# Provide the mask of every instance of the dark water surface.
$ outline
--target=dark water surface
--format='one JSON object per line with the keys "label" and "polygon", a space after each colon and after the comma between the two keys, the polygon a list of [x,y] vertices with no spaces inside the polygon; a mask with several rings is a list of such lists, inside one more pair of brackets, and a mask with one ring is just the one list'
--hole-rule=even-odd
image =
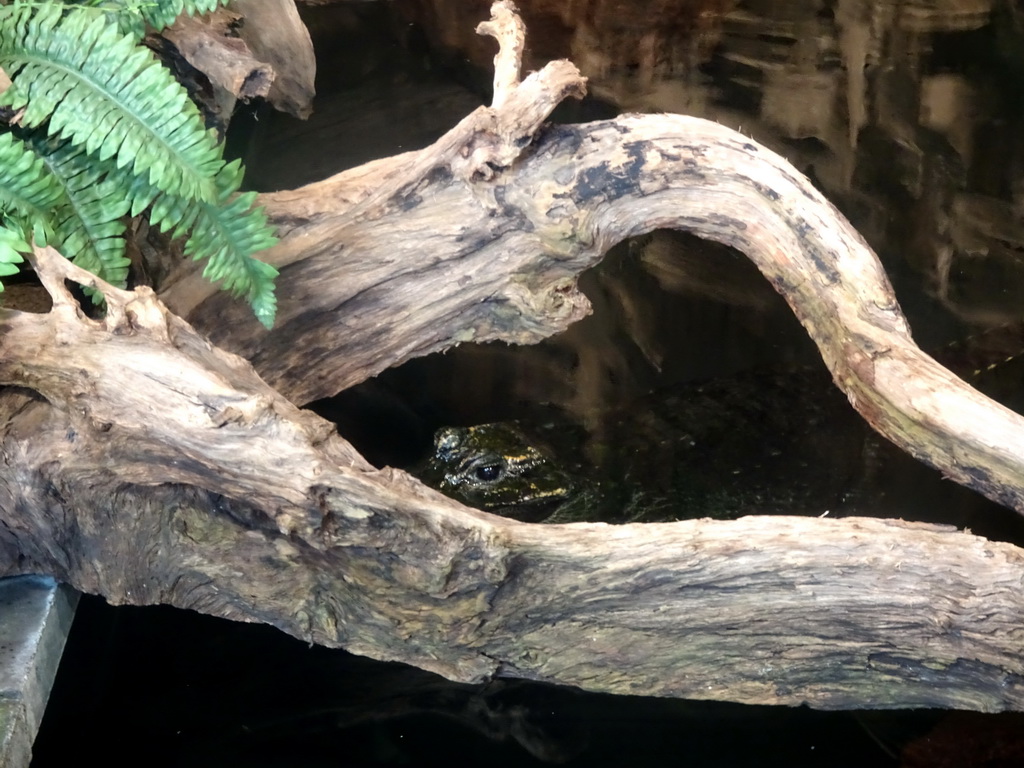
{"label": "dark water surface", "polygon": [[[528,66],[571,57],[590,79],[590,98],[561,108],[556,118],[576,122],[632,111],[671,111],[705,116],[741,130],[785,155],[835,202],[879,252],[922,348],[937,351],[960,339],[949,359],[965,373],[1024,347],[1024,20],[1011,3],[796,2],[533,2],[520,2],[528,23]],[[93,760],[110,766],[615,765],[766,766],[1024,766],[1024,718],[933,712],[838,713],[605,696],[508,680],[482,687],[454,685],[422,671],[307,646],[268,627],[242,625],[167,608],[117,608],[87,597],[81,606],[37,745],[36,768]],[[620,246],[582,280],[596,313],[561,336],[537,347],[469,346],[411,363],[317,406],[374,462],[406,465],[423,452],[437,426],[530,417],[540,403],[584,419],[656,389],[719,377],[769,364],[821,364],[815,350],[787,308],[740,255],[677,233],[655,233]],[[492,47],[471,33],[488,2],[395,0],[307,10],[320,70],[316,114],[306,123],[255,111],[238,117],[230,143],[249,165],[248,183],[259,191],[294,187],[377,157],[427,145],[488,96]],[[880,514],[949,522],[985,535],[1024,544],[1022,519],[908,461],[878,483],[870,502]],[[1017,361],[979,380],[991,395],[1020,409],[1024,366]]]}

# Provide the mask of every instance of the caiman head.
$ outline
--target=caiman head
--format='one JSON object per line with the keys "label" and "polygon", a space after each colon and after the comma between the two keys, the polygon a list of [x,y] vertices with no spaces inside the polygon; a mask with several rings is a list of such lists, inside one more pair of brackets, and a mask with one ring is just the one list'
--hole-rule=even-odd
{"label": "caiman head", "polygon": [[421,475],[423,480],[447,495],[467,505],[524,521],[534,522],[546,519],[562,504],[574,496],[577,489],[573,479],[552,456],[529,440],[527,436],[512,423],[492,423],[467,427],[444,427],[435,434],[433,453]]}

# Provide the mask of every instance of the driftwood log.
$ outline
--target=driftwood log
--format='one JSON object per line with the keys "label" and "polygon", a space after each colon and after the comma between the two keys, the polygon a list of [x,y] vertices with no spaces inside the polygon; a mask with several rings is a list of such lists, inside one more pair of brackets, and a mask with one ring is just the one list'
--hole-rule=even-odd
{"label": "driftwood log", "polygon": [[[749,255],[792,306],[851,402],[878,431],[950,476],[1024,513],[1024,420],[980,396],[917,349],[876,257],[840,214],[784,160],[741,135],[710,123],[672,115],[628,117],[585,126],[542,127],[552,107],[585,86],[572,64],[559,61],[519,82],[522,28],[511,5],[499,2],[483,31],[498,38],[494,104],[472,114],[430,148],[366,165],[317,184],[262,199],[283,240],[267,257],[280,268],[281,319],[270,333],[186,271],[161,288],[161,300],[150,290],[122,291],[101,283],[47,250],[33,258],[55,305],[46,315],[4,310],[0,316],[0,486],[0,573],[46,572],[115,603],[166,603],[239,620],[269,623],[300,638],[381,659],[401,660],[463,682],[501,675],[564,683],[590,690],[834,708],[936,706],[983,710],[1024,709],[1024,551],[948,528],[888,520],[766,517],[643,525],[527,525],[462,507],[396,470],[372,468],[327,422],[293,405],[336,392],[403,360],[471,340],[534,341],[561,329],[588,311],[574,278],[617,240],[656,228],[676,227],[736,246]],[[108,299],[105,319],[88,320],[66,290],[65,279],[95,285]]]}
{"label": "driftwood log", "polygon": [[182,57],[209,79],[213,94],[207,107],[226,125],[238,101],[246,102],[255,97],[263,97],[279,110],[305,119],[311,113],[314,90],[315,62],[311,40],[292,0],[234,0],[230,6],[199,17],[182,15],[160,35],[173,43]]}

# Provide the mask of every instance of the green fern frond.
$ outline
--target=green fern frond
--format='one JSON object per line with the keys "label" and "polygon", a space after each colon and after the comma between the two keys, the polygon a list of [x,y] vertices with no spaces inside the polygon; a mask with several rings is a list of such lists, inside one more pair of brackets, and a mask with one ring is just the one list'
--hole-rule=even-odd
{"label": "green fern frond", "polygon": [[82,267],[117,285],[124,285],[129,261],[124,256],[124,225],[121,219],[129,207],[118,184],[104,178],[105,168],[68,143],[36,135],[24,141],[12,133],[0,134],[0,212],[37,230],[33,239],[39,244],[52,245]]}
{"label": "green fern frond", "polygon": [[[30,247],[19,227],[12,229],[0,223],[0,276],[7,276],[15,274],[19,271],[18,265],[24,261],[22,254],[30,251]],[[3,291],[3,286],[0,282],[0,291]]]}
{"label": "green fern frond", "polygon": [[273,246],[277,241],[262,209],[253,209],[254,193],[236,194],[242,178],[241,164],[237,160],[223,167],[216,180],[219,193],[217,202],[194,201],[160,192],[143,180],[125,181],[125,187],[130,189],[131,215],[136,215],[148,207],[150,225],[177,237],[190,235],[184,252],[194,260],[208,259],[202,275],[207,279],[220,282],[220,287],[237,295],[245,295],[260,322],[270,329],[275,317],[274,279],[278,274],[275,268],[254,258],[253,253]]}
{"label": "green fern frond", "polygon": [[53,209],[62,196],[62,189],[49,172],[45,164],[32,149],[10,132],[0,133],[0,213],[27,221],[44,222],[44,231],[48,231],[51,226]]}
{"label": "green fern frond", "polygon": [[0,98],[0,102],[16,109],[25,108],[21,123],[31,128],[47,121],[50,132],[66,137],[100,159],[115,158],[118,167],[130,167],[136,175],[147,175],[151,184],[172,194],[214,202],[217,192],[212,180],[224,163],[214,134],[205,130],[197,108],[190,102],[184,89],[153,56],[103,16],[62,6],[0,6],[0,63],[14,83]]}
{"label": "green fern frond", "polygon": [[[12,133],[0,133],[0,276],[13,273],[30,231],[36,244],[52,244],[80,266],[119,286],[124,284],[129,263],[124,254],[124,214],[137,215],[149,207],[151,224],[180,237],[189,233],[186,255],[207,261],[203,275],[237,295],[246,295],[258,319],[269,328],[275,317],[274,279],[278,271],[251,255],[276,243],[262,211],[252,207],[255,194],[236,195],[242,176],[240,163],[224,164],[218,142],[203,126],[199,114],[180,84],[144,49],[136,46],[131,35],[122,34],[109,16],[66,5],[0,5],[0,64],[14,80],[0,102],[24,111],[19,120],[26,127],[42,126],[35,137],[24,142]],[[210,10],[223,3],[219,0],[154,2],[153,9],[167,14]],[[119,0],[99,0],[93,5],[116,6]]]}
{"label": "green fern frond", "polygon": [[141,12],[141,7],[146,4],[146,0],[64,0],[65,4],[91,9],[95,12],[102,14],[124,34],[131,36],[137,43],[142,40],[146,32],[146,24]]}
{"label": "green fern frond", "polygon": [[252,253],[274,246],[277,240],[268,224],[263,210],[252,206],[256,196],[254,192],[236,194],[242,178],[241,163],[236,160],[225,167],[217,179],[220,196],[217,205],[201,203],[184,253],[196,260],[207,259],[203,276],[212,281],[218,281],[222,289],[247,298],[258,320],[268,329],[272,327],[276,313],[276,300],[274,294],[274,280],[279,272],[272,266],[253,258]]}
{"label": "green fern frond", "polygon": [[207,263],[202,275],[212,281],[220,281],[222,289],[230,291],[235,295],[245,295],[258,319],[268,328],[272,327],[276,311],[276,300],[274,296],[274,279],[278,273],[274,267],[251,257],[252,253],[269,247],[277,242],[268,228],[264,211],[252,207],[256,194],[250,192],[225,201],[219,206],[203,205],[184,253],[196,260],[207,258]]}
{"label": "green fern frond", "polygon": [[111,162],[98,162],[67,141],[35,140],[31,145],[64,189],[64,194],[54,213],[56,240],[54,246],[81,267],[118,286],[125,286],[130,262],[125,256],[125,225],[123,219],[130,206],[116,173],[108,175],[115,168]]}
{"label": "green fern frond", "polygon": [[189,15],[211,12],[220,6],[226,5],[229,0],[71,0],[72,4],[96,9],[105,13],[117,23],[122,32],[133,35],[138,41],[144,36],[146,23],[158,32],[175,21],[177,17],[183,13]]}
{"label": "green fern frond", "polygon": [[220,6],[226,4],[228,0],[153,0],[153,2],[147,3],[141,8],[142,13],[147,22],[158,31],[171,24],[182,13],[189,15],[211,12]]}

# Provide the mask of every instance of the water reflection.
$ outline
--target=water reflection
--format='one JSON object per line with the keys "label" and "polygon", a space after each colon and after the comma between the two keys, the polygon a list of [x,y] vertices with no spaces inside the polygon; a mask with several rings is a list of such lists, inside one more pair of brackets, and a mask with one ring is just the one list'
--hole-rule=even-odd
{"label": "water reflection", "polygon": [[[587,694],[568,688],[502,680],[486,686],[460,685],[403,665],[374,662],[339,651],[307,646],[268,627],[244,625],[168,608],[111,608],[88,596],[83,601],[39,738],[33,768],[68,765],[70,756],[102,755],[104,766],[250,767],[436,765],[534,766],[677,765],[683,755],[687,766],[829,765],[833,768],[896,765],[889,753],[945,721],[940,712],[890,714],[884,719],[806,710]],[[77,680],[64,673],[76,668]]]}
{"label": "water reflection", "polygon": [[538,766],[686,765],[695,768],[760,768],[805,766],[922,768],[1019,765],[1024,753],[1020,715],[981,715],[932,711],[851,713],[590,694],[573,689],[503,680],[487,686],[460,685],[403,665],[383,663],[304,644],[267,626],[247,625],[164,607],[110,607],[88,595],[82,601],[36,746],[32,768],[63,766],[95,756],[111,768],[145,765],[154,768],[441,765]]}

